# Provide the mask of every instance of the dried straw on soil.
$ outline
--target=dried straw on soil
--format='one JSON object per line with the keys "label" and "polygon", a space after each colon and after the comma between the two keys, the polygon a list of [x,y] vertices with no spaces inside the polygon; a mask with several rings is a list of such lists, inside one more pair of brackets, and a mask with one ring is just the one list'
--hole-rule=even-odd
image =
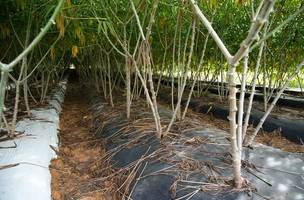
{"label": "dried straw on soil", "polygon": [[97,178],[110,176],[113,172],[110,164],[102,159],[105,154],[105,151],[102,139],[94,137],[94,133],[90,132],[92,116],[87,109],[88,106],[79,93],[80,89],[73,85],[70,85],[62,114],[61,113],[60,124],[61,129],[60,134],[60,138],[61,146],[58,152],[58,158],[52,161],[50,168],[51,168],[52,180],[52,198],[55,200],[70,199],[93,200],[108,199],[106,200],[120,199],[114,195],[117,187],[115,177],[110,178],[104,181],[91,181]]}
{"label": "dried straw on soil", "polygon": [[[218,160],[226,160],[225,167],[217,165],[211,162],[205,162],[186,156],[181,159],[177,159],[180,152],[176,151],[176,146],[186,149],[194,149],[202,144],[219,145],[214,143],[206,137],[201,136],[187,137],[183,136],[195,130],[200,130],[208,128],[206,127],[214,128],[214,126],[207,122],[202,118],[192,112],[190,117],[186,118],[184,121],[175,123],[167,137],[162,140],[159,147],[151,153],[148,153],[150,149],[138,159],[128,164],[124,167],[119,169],[119,172],[124,172],[123,176],[119,177],[124,180],[118,191],[122,196],[123,199],[128,199],[131,195],[137,183],[148,176],[164,174],[174,176],[176,180],[171,187],[172,194],[179,191],[174,191],[178,185],[179,188],[190,189],[181,182],[186,181],[186,175],[196,172],[207,178],[208,181],[201,184],[196,184],[197,192],[201,191],[215,193],[217,194],[222,192],[227,193],[232,192],[236,192],[233,188],[230,176],[225,176],[222,172],[231,169],[231,157],[224,154],[217,154]],[[105,158],[110,160],[123,149],[130,149],[139,144],[146,144],[155,134],[155,126],[153,118],[146,102],[142,100],[137,100],[132,102],[131,119],[127,120],[124,115],[126,107],[124,97],[119,96],[115,96],[114,108],[106,103],[94,102],[92,110],[95,110],[95,114],[93,117],[93,122],[97,135],[107,134],[108,131],[113,132],[111,136],[106,136],[106,141],[114,142],[119,145],[107,151]],[[160,162],[172,165],[171,166],[152,173],[143,175],[143,172],[150,161],[155,162]],[[160,105],[159,109],[162,123],[164,129],[168,125],[172,113],[164,105]],[[238,191],[245,191],[253,189],[249,184],[245,184],[243,188]],[[212,152],[206,152],[204,156],[213,157]],[[118,119],[114,123],[112,119]],[[116,128],[114,132],[113,128]]]}

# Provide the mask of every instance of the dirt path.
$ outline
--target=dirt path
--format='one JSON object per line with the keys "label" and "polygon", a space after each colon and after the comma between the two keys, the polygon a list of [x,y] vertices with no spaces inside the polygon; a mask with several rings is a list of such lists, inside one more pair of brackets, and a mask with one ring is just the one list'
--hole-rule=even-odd
{"label": "dirt path", "polygon": [[63,111],[60,117],[60,147],[57,159],[53,160],[50,167],[52,176],[52,196],[53,200],[67,200],[71,199],[88,200],[115,199],[111,194],[116,185],[109,181],[102,179],[107,176],[112,172],[108,163],[101,162],[105,152],[102,140],[95,137],[93,132],[91,132],[91,120],[92,116],[88,110],[88,105],[84,94],[82,94],[80,87],[74,84],[70,84],[68,87],[65,102],[63,107]]}

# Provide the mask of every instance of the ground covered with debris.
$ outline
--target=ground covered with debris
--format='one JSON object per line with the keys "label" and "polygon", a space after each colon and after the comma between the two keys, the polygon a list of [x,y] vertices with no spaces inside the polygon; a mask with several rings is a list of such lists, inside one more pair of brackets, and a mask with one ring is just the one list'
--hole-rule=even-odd
{"label": "ground covered with debris", "polygon": [[57,151],[58,158],[53,160],[50,167],[52,176],[52,197],[54,200],[71,199],[93,200],[98,199],[116,199],[115,194],[117,186],[111,178],[105,178],[113,173],[114,173],[109,162],[104,162],[103,158],[105,154],[105,150],[103,140],[95,137],[94,133],[91,132],[91,120],[92,116],[88,109],[87,99],[81,91],[80,87],[70,83],[67,90],[66,100],[63,107],[63,111],[60,117],[60,132],[59,136],[60,140],[60,146],[59,151]]}
{"label": "ground covered with debris", "polygon": [[[127,119],[124,113],[126,107],[123,95],[114,95],[114,108],[94,91],[70,84],[60,121],[60,148],[58,152],[58,158],[52,161],[51,169],[52,175],[52,195],[54,200],[69,199],[80,199],[84,200],[107,199],[161,200],[174,199],[220,199],[227,200],[232,199],[303,199],[304,175],[303,154],[287,152],[260,144],[255,144],[252,149],[244,148],[242,175],[246,179],[242,189],[235,190],[232,184],[232,162],[230,153],[229,136],[225,130],[227,122],[217,119],[212,119],[208,116],[190,111],[183,122],[177,122],[166,137],[160,140],[155,137],[155,127],[153,118],[144,99],[134,99],[132,103],[131,118]],[[160,104],[159,109],[163,127],[167,126],[172,114],[170,108],[165,104]],[[259,140],[268,141],[262,135]],[[297,152],[293,149],[289,150]]]}
{"label": "ground covered with debris", "polygon": [[[244,148],[242,175],[246,180],[242,189],[234,190],[232,183],[232,162],[230,152],[229,136],[225,130],[225,126],[219,121],[219,127],[192,111],[183,122],[176,123],[167,137],[159,141],[154,134],[153,118],[147,107],[147,103],[141,99],[133,101],[131,117],[129,120],[123,115],[125,106],[122,96],[115,96],[115,107],[111,106],[95,95],[90,97],[93,113],[94,126],[98,135],[104,139],[107,155],[116,170],[124,171],[126,182],[121,188],[125,198],[138,199],[235,199],[303,199],[304,174],[303,153],[291,153],[259,144],[255,144],[252,149]],[[159,109],[163,127],[167,125],[172,114],[170,108],[160,105]]]}

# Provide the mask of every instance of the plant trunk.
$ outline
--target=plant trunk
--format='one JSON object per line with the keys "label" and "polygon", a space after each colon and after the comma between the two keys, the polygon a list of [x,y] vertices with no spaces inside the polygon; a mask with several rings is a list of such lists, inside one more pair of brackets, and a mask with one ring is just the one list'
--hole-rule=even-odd
{"label": "plant trunk", "polygon": [[5,95],[6,89],[8,78],[8,72],[2,71],[1,70],[1,74],[0,89],[0,128],[3,128],[3,120],[2,122],[4,115],[4,107]]}
{"label": "plant trunk", "polygon": [[235,78],[236,74],[234,66],[230,66],[228,72],[229,86],[229,97],[228,95],[229,103],[229,118],[228,116],[230,127],[230,133],[232,152],[232,157],[234,173],[234,179],[235,187],[237,188],[241,188],[242,184],[241,169],[241,159],[237,142],[237,133],[236,114],[237,110],[236,95],[237,91],[236,87]]}

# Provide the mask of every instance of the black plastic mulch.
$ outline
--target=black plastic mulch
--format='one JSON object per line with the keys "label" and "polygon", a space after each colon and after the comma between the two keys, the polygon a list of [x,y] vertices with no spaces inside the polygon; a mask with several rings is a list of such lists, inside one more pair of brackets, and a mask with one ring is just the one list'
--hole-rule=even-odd
{"label": "black plastic mulch", "polygon": [[[160,141],[150,132],[140,131],[132,122],[127,120],[122,112],[113,113],[114,108],[109,109],[108,105],[101,100],[98,96],[91,96],[91,109],[95,116],[93,123],[97,135],[105,139],[107,150],[110,155],[113,166],[118,170],[124,168],[128,168],[130,173],[135,174],[127,193],[134,200],[144,200],[195,199],[220,199],[224,200],[245,199],[293,199],[302,192],[300,188],[304,188],[304,182],[298,174],[303,174],[301,167],[304,160],[301,154],[292,154],[273,149],[262,145],[252,149],[245,149],[244,166],[242,172],[243,176],[251,182],[244,192],[234,190],[231,185],[232,175],[230,148],[227,133],[207,125],[199,130],[186,131],[176,137],[166,138]],[[290,170],[286,169],[286,163],[291,162],[297,167]],[[165,108],[160,108],[162,117],[165,118],[168,112]],[[290,181],[285,183],[282,178],[283,176]],[[151,117],[151,115],[142,114],[141,117]]]}

